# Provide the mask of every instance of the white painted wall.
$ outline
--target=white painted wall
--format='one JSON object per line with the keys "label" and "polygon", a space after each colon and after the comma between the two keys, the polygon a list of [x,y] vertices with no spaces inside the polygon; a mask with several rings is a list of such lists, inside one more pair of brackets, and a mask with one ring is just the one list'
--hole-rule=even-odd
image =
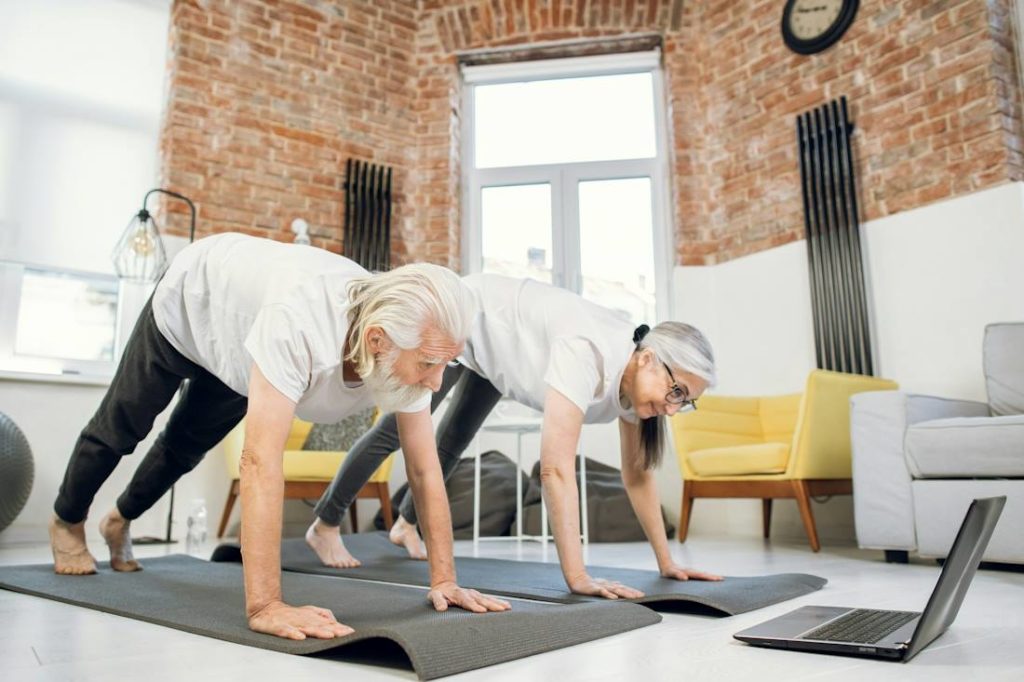
{"label": "white painted wall", "polygon": [[873,290],[874,322],[880,372],[899,381],[909,391],[985,401],[982,355],[983,326],[990,322],[1024,320],[1024,183],[1014,183],[881,219],[867,225],[865,244]]}
{"label": "white painted wall", "polygon": [[[878,374],[898,381],[905,390],[951,397],[985,400],[981,347],[985,323],[1024,319],[1024,183],[1013,183],[876,220],[861,226]],[[718,394],[750,395],[800,391],[808,371],[814,367],[813,331],[808,290],[806,243],[801,241],[715,266],[675,268],[675,316],[705,330],[715,349],[719,370]],[[692,533],[760,533],[760,502],[744,500],[700,500],[695,503]],[[847,496],[814,507],[823,539],[853,539],[852,501]],[[778,502],[773,534],[804,537],[794,502]],[[679,474],[665,469],[663,479]],[[679,500],[669,499],[678,514]]]}

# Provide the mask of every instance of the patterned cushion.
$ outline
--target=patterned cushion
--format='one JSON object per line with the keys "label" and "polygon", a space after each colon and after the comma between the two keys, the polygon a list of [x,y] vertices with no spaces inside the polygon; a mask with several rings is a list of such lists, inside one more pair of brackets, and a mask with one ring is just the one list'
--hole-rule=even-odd
{"label": "patterned cushion", "polygon": [[309,451],[348,451],[351,447],[373,424],[374,409],[370,408],[364,411],[350,416],[335,424],[314,424],[311,429],[302,449]]}

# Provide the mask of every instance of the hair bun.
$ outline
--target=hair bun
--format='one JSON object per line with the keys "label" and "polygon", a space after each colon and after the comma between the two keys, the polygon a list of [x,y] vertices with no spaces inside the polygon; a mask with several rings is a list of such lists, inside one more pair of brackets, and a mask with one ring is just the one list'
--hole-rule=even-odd
{"label": "hair bun", "polygon": [[633,343],[638,344],[642,341],[645,336],[649,333],[650,327],[646,324],[641,324],[634,330],[633,337]]}

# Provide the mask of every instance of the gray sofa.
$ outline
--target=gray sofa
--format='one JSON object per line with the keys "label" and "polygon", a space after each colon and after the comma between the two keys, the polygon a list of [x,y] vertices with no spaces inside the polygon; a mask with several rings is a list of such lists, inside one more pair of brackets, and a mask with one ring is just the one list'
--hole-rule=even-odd
{"label": "gray sofa", "polygon": [[852,464],[856,531],[859,547],[885,550],[887,561],[905,561],[912,550],[925,557],[946,557],[971,499],[1006,494],[1007,504],[983,559],[988,561],[1024,563],[1024,424],[1024,323],[1000,323],[986,326],[983,346],[987,403],[910,394],[900,391],[865,392],[851,397]]}

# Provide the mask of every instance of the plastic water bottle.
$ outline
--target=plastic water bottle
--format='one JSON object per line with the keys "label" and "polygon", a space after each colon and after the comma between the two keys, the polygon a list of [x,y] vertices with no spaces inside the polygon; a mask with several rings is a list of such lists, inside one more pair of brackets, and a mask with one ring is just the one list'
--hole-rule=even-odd
{"label": "plastic water bottle", "polygon": [[207,513],[205,505],[205,500],[201,498],[193,499],[190,506],[190,512],[187,522],[186,553],[193,556],[199,556],[203,553],[205,544],[207,537]]}

